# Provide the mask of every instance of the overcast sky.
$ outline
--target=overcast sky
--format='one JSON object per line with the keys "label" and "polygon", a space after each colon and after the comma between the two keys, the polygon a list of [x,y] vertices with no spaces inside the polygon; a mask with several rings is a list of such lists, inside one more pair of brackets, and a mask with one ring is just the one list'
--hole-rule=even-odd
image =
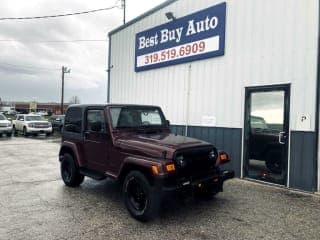
{"label": "overcast sky", "polygon": [[[61,69],[62,65],[72,68],[70,75],[66,73],[65,96],[65,101],[69,101],[73,95],[79,96],[82,103],[102,103],[106,101],[106,89],[107,75],[105,71],[107,62],[107,42],[53,43],[34,43],[36,41],[95,39],[107,39],[107,33],[122,24],[123,11],[117,8],[112,10],[89,14],[51,19],[27,20],[14,20],[0,21],[0,44],[1,48],[0,61],[0,99],[10,101],[30,101],[34,99],[39,102],[59,102],[61,93]],[[59,14],[89,10],[113,6],[116,2],[120,7],[120,1],[112,0],[27,0],[0,0],[0,17],[21,17],[38,16]],[[127,0],[127,21],[162,3],[165,0]],[[17,41],[4,41],[12,39]]]}

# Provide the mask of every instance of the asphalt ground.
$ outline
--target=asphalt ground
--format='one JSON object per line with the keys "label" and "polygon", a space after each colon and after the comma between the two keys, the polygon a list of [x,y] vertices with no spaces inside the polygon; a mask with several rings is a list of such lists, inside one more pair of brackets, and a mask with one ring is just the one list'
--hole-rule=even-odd
{"label": "asphalt ground", "polygon": [[224,192],[219,194],[212,200],[189,200],[183,203],[174,200],[166,201],[158,218],[148,223],[141,223],[130,217],[122,202],[120,185],[110,180],[106,180],[98,182],[87,178],[81,187],[73,189],[65,186],[60,178],[58,156],[59,138],[25,137],[0,138],[0,240],[23,239],[138,239],[276,239],[320,239],[320,197],[313,194],[306,194],[290,191],[286,189],[254,183],[249,181],[236,179],[226,182]]}

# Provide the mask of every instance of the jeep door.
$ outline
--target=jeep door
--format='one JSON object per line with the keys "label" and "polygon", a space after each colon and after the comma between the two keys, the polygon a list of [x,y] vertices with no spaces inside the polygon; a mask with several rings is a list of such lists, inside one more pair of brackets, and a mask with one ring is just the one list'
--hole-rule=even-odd
{"label": "jeep door", "polygon": [[100,172],[105,173],[108,167],[109,151],[111,144],[111,140],[109,130],[107,127],[105,119],[104,110],[102,109],[87,109],[85,113],[85,120],[84,143],[84,152],[85,160],[89,169],[95,170]]}

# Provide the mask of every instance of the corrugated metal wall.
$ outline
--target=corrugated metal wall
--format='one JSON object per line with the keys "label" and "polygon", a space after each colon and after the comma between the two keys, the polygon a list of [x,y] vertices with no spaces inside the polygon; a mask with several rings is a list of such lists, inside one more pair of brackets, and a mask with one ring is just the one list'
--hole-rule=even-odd
{"label": "corrugated metal wall", "polygon": [[201,116],[208,115],[217,117],[217,127],[228,127],[243,128],[244,98],[244,87],[285,83],[292,83],[291,90],[290,128],[296,131],[296,120],[300,114],[309,114],[312,118],[310,131],[315,129],[316,78],[318,23],[318,0],[270,0],[266,1],[248,0],[227,0],[226,41],[225,56],[138,73],[134,73],[134,59],[135,37],[136,33],[166,22],[165,12],[172,11],[178,18],[224,1],[212,0],[179,0],[111,36],[111,62],[112,68],[110,74],[111,81],[110,85],[111,103],[139,103],[160,105],[173,124],[182,125],[186,124],[186,108],[188,69],[191,64],[189,120],[189,125],[201,125]]}

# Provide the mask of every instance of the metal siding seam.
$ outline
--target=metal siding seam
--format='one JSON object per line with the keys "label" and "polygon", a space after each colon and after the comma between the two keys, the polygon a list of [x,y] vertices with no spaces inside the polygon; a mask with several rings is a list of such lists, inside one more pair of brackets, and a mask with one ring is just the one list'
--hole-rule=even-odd
{"label": "metal siding seam", "polygon": [[317,77],[316,90],[317,88],[316,97],[316,121],[315,126],[316,124],[316,153],[315,151],[316,157],[316,168],[318,168],[318,171],[316,172],[317,184],[317,190],[320,191],[320,144],[319,137],[320,139],[319,132],[319,126],[320,102],[320,54],[320,1],[318,1],[318,47],[317,66]]}
{"label": "metal siding seam", "polygon": [[107,91],[107,102],[110,103],[110,89],[111,75],[110,70],[111,72],[111,36],[109,36],[109,42],[108,57],[108,76]]}

